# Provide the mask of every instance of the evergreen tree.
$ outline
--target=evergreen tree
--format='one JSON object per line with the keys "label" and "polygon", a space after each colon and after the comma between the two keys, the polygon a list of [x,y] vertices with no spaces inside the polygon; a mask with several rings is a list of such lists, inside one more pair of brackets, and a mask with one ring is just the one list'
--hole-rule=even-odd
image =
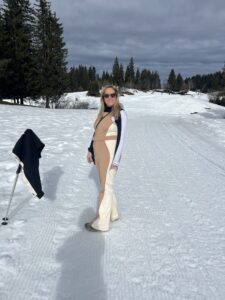
{"label": "evergreen tree", "polygon": [[190,78],[186,78],[184,81],[184,87],[186,91],[192,90],[191,89],[193,84]]}
{"label": "evergreen tree", "polygon": [[120,68],[118,58],[116,57],[114,61],[113,68],[112,67],[112,72],[113,84],[115,84],[115,85],[119,86],[120,82]]}
{"label": "evergreen tree", "polygon": [[139,68],[137,68],[135,76],[135,88],[139,89],[140,87],[140,72]]}
{"label": "evergreen tree", "polygon": [[95,67],[91,67],[87,68],[86,66],[79,65],[78,69],[74,67],[70,68],[70,70],[68,74],[68,80],[69,82],[68,87],[68,91],[73,92],[78,91],[82,91],[90,89],[90,86],[91,82],[98,81],[96,80],[100,81],[99,75],[97,74],[96,73],[96,69]]}
{"label": "evergreen tree", "polygon": [[98,81],[92,81],[89,86],[88,93],[89,96],[96,96],[96,97],[100,96],[99,89],[99,85]]}
{"label": "evergreen tree", "polygon": [[172,69],[169,75],[168,81],[166,82],[168,82],[168,86],[169,90],[174,91],[176,91],[176,75],[174,70]]}
{"label": "evergreen tree", "polygon": [[129,82],[130,74],[129,66],[128,64],[125,72],[125,83],[127,84]]}
{"label": "evergreen tree", "polygon": [[34,67],[32,40],[34,16],[33,11],[28,0],[3,0],[3,9],[2,24],[5,33],[4,40],[4,60],[8,62],[5,67],[5,87],[7,96],[19,100],[20,98],[20,103],[23,104],[23,99],[28,96],[32,96],[31,85],[32,72]]}
{"label": "evergreen tree", "polygon": [[46,99],[46,107],[49,108],[50,106],[50,101],[56,102],[65,91],[67,84],[66,68],[67,62],[66,63],[67,51],[65,48],[65,44],[63,40],[63,27],[59,20],[56,16],[56,14],[51,12],[49,2],[46,0],[37,0],[36,7],[36,33],[35,38],[37,55],[36,56],[39,72],[38,76],[39,86],[39,95]]}
{"label": "evergreen tree", "polygon": [[153,78],[154,84],[153,88],[156,89],[160,89],[161,87],[160,77],[157,71],[156,70],[153,74]]}
{"label": "evergreen tree", "polygon": [[178,91],[178,92],[182,90],[184,82],[182,77],[180,73],[177,75],[176,82],[176,91]]}
{"label": "evergreen tree", "polygon": [[131,81],[133,85],[134,84],[135,78],[134,62],[134,61],[132,56],[129,63],[130,77],[130,83]]}
{"label": "evergreen tree", "polygon": [[68,74],[68,92],[74,92],[78,90],[78,78],[77,69],[76,71],[75,67],[71,67],[73,68],[70,68],[70,70]]}
{"label": "evergreen tree", "polygon": [[79,81],[80,83],[80,90],[88,90],[90,82],[88,75],[88,71],[86,66],[79,66],[79,71],[80,79],[79,77],[80,81]]}
{"label": "evergreen tree", "polygon": [[106,77],[106,75],[105,71],[103,71],[101,80],[104,81]]}
{"label": "evergreen tree", "polygon": [[111,76],[110,75],[108,72],[106,72],[105,77],[106,80],[109,81],[110,81]]}
{"label": "evergreen tree", "polygon": [[124,84],[124,73],[123,66],[124,65],[120,64],[119,71],[119,87],[122,87]]}
{"label": "evergreen tree", "polygon": [[112,75],[111,75],[106,71],[104,71],[102,75],[102,80],[101,84],[104,85],[112,83]]}
{"label": "evergreen tree", "polygon": [[140,80],[141,86],[140,84],[141,90],[145,91],[150,90],[150,82],[148,74],[148,70],[146,69],[144,69],[141,71]]}
{"label": "evergreen tree", "polygon": [[134,86],[135,79],[134,62],[133,57],[131,57],[125,73],[125,82],[129,88],[135,87]]}
{"label": "evergreen tree", "polygon": [[[138,79],[139,77],[138,71],[137,69],[135,83],[137,83],[137,88],[142,89],[140,90],[147,91],[153,89],[157,89],[161,87],[160,78],[158,72],[151,72],[151,71],[147,69],[143,69],[140,74],[140,79]],[[138,80],[139,81],[139,85],[138,82]]]}
{"label": "evergreen tree", "polygon": [[96,68],[94,67],[89,67],[88,72],[88,76],[90,81],[95,81],[96,79]]}
{"label": "evergreen tree", "polygon": [[147,77],[148,86],[148,90],[152,90],[153,86],[153,80],[151,71],[147,69],[146,73]]}

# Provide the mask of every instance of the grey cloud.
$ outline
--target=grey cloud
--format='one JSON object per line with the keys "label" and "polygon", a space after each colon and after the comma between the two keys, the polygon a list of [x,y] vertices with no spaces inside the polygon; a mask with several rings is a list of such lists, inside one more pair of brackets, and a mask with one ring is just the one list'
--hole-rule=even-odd
{"label": "grey cloud", "polygon": [[126,63],[132,55],[135,59],[135,66],[142,68],[147,67],[158,70],[163,77],[172,67],[186,76],[193,74],[213,72],[222,69],[225,58],[225,2],[221,0],[151,0],[115,0],[110,2],[103,0],[51,0],[52,8],[57,14],[64,26],[64,35],[69,54],[69,66],[81,64],[95,65],[98,71],[111,69],[114,59],[116,55],[122,63]]}

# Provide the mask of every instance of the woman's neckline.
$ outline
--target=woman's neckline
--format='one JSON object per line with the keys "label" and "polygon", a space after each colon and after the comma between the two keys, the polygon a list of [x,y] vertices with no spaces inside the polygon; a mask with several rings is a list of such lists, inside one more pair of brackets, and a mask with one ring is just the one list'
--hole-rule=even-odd
{"label": "woman's neckline", "polygon": [[104,111],[105,112],[111,112],[112,111],[112,107],[109,107],[105,106]]}

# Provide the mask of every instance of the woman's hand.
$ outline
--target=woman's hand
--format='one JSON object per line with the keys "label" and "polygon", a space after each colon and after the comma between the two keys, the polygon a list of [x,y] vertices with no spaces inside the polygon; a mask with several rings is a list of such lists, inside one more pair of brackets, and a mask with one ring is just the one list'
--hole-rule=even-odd
{"label": "woman's hand", "polygon": [[87,161],[88,163],[92,163],[93,161],[91,152],[88,151],[87,156]]}

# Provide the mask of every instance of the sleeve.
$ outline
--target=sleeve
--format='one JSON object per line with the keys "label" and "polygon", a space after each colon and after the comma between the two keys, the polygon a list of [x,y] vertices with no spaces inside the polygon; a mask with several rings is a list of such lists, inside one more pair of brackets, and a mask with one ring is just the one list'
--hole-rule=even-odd
{"label": "sleeve", "polygon": [[126,114],[124,110],[121,110],[121,134],[118,146],[112,163],[112,166],[119,166],[119,163],[121,158],[123,146],[124,142],[125,134],[127,123],[127,118]]}

